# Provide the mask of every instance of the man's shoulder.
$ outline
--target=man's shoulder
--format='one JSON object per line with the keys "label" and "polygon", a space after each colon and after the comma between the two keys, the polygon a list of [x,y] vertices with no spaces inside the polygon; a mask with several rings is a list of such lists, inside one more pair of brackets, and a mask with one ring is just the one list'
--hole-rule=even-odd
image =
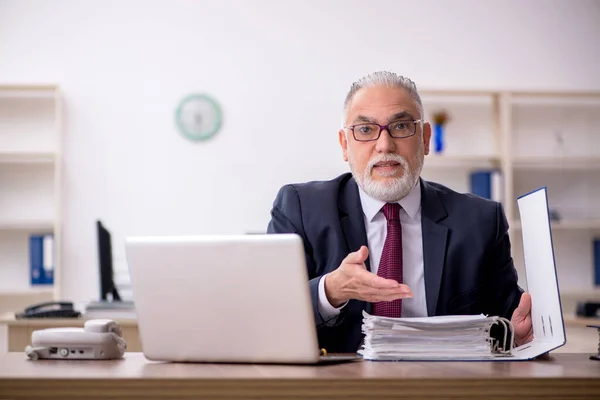
{"label": "man's shoulder", "polygon": [[301,197],[322,195],[337,192],[348,184],[348,183],[352,178],[352,173],[345,173],[333,179],[329,180],[318,180],[296,183],[292,183],[284,185],[281,190],[290,189],[296,192]]}
{"label": "man's shoulder", "polygon": [[436,182],[428,181],[424,181],[427,189],[435,192],[445,206],[473,211],[481,210],[482,211],[495,210],[498,206],[499,202],[481,197],[471,193],[466,193],[458,192],[446,186]]}
{"label": "man's shoulder", "polygon": [[427,187],[425,196],[437,196],[446,212],[447,218],[445,223],[458,229],[470,231],[473,234],[480,235],[484,230],[495,234],[498,223],[506,224],[504,213],[501,203],[475,195],[471,193],[461,193],[451,189],[441,184],[433,182],[426,182]]}
{"label": "man's shoulder", "polygon": [[315,226],[324,224],[326,219],[339,216],[339,208],[340,199],[348,201],[348,199],[353,197],[349,194],[355,192],[356,199],[358,202],[358,189],[354,190],[356,184],[352,178],[352,174],[348,173],[327,181],[311,181],[300,183],[292,183],[284,185],[280,188],[273,204],[273,209],[279,212],[286,214],[288,218],[301,217],[305,226]]}

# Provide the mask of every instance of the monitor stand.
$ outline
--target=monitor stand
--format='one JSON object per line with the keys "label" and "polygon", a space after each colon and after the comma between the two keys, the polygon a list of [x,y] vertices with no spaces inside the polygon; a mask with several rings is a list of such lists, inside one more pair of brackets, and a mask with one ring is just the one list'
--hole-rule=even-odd
{"label": "monitor stand", "polygon": [[115,320],[124,319],[136,319],[135,307],[133,301],[128,300],[114,301],[103,301],[92,301],[87,304],[84,312],[83,317],[87,319],[111,319]]}

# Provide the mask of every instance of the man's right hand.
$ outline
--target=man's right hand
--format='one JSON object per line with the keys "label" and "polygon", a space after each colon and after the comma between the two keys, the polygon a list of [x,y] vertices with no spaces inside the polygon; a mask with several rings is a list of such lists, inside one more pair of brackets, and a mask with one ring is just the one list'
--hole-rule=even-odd
{"label": "man's right hand", "polygon": [[398,283],[396,280],[383,278],[368,271],[364,263],[368,256],[368,250],[366,246],[362,246],[358,251],[349,254],[342,262],[339,268],[325,276],[325,292],[328,300],[331,305],[337,308],[351,299],[356,299],[372,303],[384,301],[391,301],[403,298],[412,298],[412,293],[410,289],[407,285]]}

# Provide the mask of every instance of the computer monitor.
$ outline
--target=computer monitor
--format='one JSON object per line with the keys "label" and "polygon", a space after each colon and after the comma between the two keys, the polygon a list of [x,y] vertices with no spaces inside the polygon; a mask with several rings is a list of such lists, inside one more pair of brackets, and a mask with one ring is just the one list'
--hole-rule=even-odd
{"label": "computer monitor", "polygon": [[97,228],[98,249],[99,263],[100,287],[100,301],[121,301],[121,298],[114,283],[113,274],[113,263],[111,239],[110,233],[102,224],[99,220],[96,222]]}

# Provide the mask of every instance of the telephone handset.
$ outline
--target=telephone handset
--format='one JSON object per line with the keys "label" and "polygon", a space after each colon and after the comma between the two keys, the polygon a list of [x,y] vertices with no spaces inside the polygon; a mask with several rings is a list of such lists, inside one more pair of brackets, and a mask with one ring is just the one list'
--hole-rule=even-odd
{"label": "telephone handset", "polygon": [[52,328],[37,330],[32,333],[32,345],[26,347],[25,352],[28,358],[33,360],[42,359],[113,359],[122,357],[126,349],[126,342],[122,337],[122,329],[115,321],[106,319],[87,320],[82,328],[69,327],[65,328]]}
{"label": "telephone handset", "polygon": [[54,301],[48,302],[41,303],[28,307],[21,313],[15,313],[15,319],[34,318],[77,318],[81,316],[80,312],[74,309],[74,306],[72,302],[64,301]]}

